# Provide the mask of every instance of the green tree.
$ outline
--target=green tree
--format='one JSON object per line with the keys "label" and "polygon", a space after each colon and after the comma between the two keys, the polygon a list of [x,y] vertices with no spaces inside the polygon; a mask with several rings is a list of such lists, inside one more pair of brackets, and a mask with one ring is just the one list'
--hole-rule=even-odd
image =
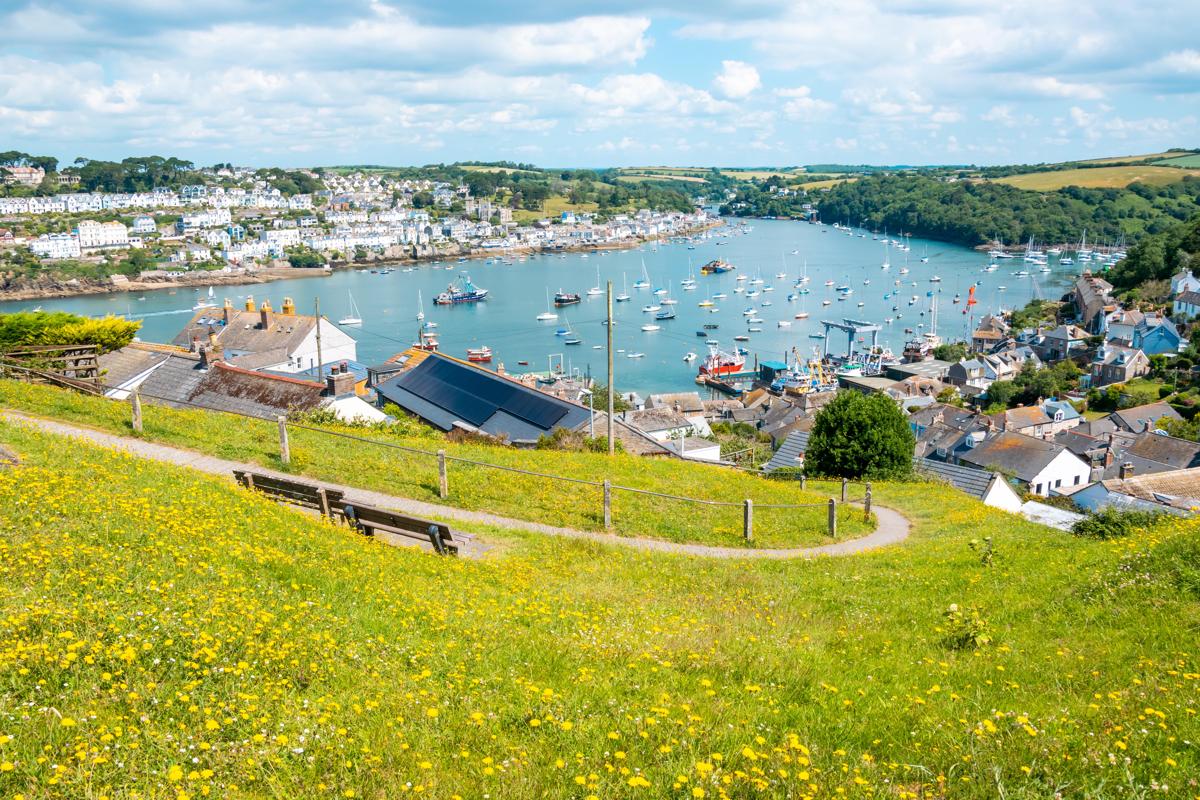
{"label": "green tree", "polygon": [[935,359],[951,362],[957,362],[965,358],[968,354],[967,344],[960,342],[941,344],[934,348],[933,354]]}
{"label": "green tree", "polygon": [[989,404],[1007,407],[1011,404],[1018,392],[1018,387],[1012,381],[1002,380],[998,380],[989,385],[986,391],[986,396]]}
{"label": "green tree", "polygon": [[889,396],[881,394],[864,395],[853,391],[842,391],[816,415],[805,457],[805,469],[811,474],[858,479],[877,479],[900,478],[910,474],[915,441],[912,431],[902,411]]}
{"label": "green tree", "polygon": [[111,316],[95,319],[87,318],[64,312],[39,312],[0,314],[0,352],[26,345],[50,345],[93,344],[98,345],[102,353],[119,349],[129,344],[141,326],[140,322]]}

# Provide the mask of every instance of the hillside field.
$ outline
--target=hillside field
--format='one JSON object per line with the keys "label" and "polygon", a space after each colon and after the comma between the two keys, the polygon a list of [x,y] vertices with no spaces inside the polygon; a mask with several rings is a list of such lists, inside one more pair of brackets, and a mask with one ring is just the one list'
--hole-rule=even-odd
{"label": "hillside field", "polygon": [[[614,798],[888,797],[905,798],[1183,797],[1196,794],[1200,657],[1195,648],[1200,605],[1195,522],[1182,522],[1116,542],[1083,541],[991,510],[936,484],[879,485],[876,497],[911,518],[915,535],[902,546],[850,558],[764,563],[651,554],[530,534],[475,531],[499,547],[478,562],[383,546],[215,479],[0,422],[0,440],[22,457],[21,467],[0,470],[0,698],[0,794],[6,797],[289,798]],[[989,566],[978,547],[986,536],[995,548]]]}
{"label": "hillside field", "polygon": [[995,179],[996,182],[1009,184],[1018,188],[1037,191],[1049,191],[1071,186],[1090,188],[1124,188],[1135,182],[1142,182],[1154,185],[1164,185],[1181,181],[1186,175],[1200,176],[1200,170],[1182,169],[1164,166],[1116,166],[1029,173],[1014,175]]}

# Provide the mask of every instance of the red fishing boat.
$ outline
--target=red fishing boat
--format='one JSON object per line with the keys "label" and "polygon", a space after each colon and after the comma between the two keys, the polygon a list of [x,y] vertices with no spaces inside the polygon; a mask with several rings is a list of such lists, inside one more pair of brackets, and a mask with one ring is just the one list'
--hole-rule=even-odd
{"label": "red fishing boat", "polygon": [[708,355],[702,363],[699,369],[699,374],[712,376],[734,374],[742,371],[745,364],[745,357],[738,353],[730,353],[719,350],[717,346],[710,346]]}

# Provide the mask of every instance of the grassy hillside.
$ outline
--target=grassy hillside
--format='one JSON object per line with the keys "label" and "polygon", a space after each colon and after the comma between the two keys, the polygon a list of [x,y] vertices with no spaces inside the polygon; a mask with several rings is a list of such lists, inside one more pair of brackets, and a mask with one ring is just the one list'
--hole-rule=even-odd
{"label": "grassy hillside", "polygon": [[[290,432],[291,465],[280,465],[276,424],[203,411],[146,406],[144,438],[170,443],[229,459],[244,461],[395,495],[440,502],[435,458],[297,428]],[[604,454],[517,450],[502,446],[448,443],[442,435],[411,425],[403,435],[330,428],[381,442],[433,451],[443,447],[450,456],[596,482],[609,478],[616,485],[695,498],[740,503],[748,497],[758,504],[817,504],[827,501],[829,492],[801,491],[795,482],[769,481],[758,476],[692,462],[621,455],[611,460]],[[450,505],[541,523],[594,530],[603,528],[601,488],[450,462]],[[614,533],[678,541],[744,547],[742,508],[705,506],[616,491],[612,503]],[[129,404],[10,381],[0,381],[0,407],[31,411],[119,433],[130,433]],[[827,544],[825,507],[801,509],[755,509],[755,548]],[[861,509],[842,507],[838,534],[849,538],[873,529],[863,521]]]}
{"label": "grassy hillside", "polygon": [[1186,176],[1199,177],[1200,170],[1179,169],[1174,166],[1122,166],[1100,167],[1018,174],[996,179],[997,182],[1008,184],[1018,188],[1036,191],[1049,191],[1071,186],[1090,188],[1124,188],[1138,182],[1156,186],[1161,186],[1182,181]]}
{"label": "grassy hillside", "polygon": [[[0,439],[23,455],[24,467],[0,472],[0,669],[5,713],[0,746],[0,795],[27,797],[363,797],[499,798],[936,797],[994,798],[1191,796],[1200,767],[1195,619],[1200,618],[1194,522],[1112,543],[1079,540],[994,512],[945,489],[880,486],[880,494],[913,517],[916,536],[905,546],[862,557],[791,563],[721,562],[612,550],[587,543],[515,535],[494,559],[471,563],[377,545],[217,481],[0,424]],[[968,543],[991,536],[997,552],[990,567]]]}

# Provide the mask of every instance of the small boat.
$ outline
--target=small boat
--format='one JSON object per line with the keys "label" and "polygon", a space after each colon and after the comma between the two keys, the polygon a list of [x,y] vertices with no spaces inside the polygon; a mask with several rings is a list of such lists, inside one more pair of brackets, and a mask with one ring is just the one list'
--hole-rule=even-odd
{"label": "small boat", "polygon": [[568,338],[564,340],[564,344],[568,346],[579,345],[582,343],[582,340],[578,338]]}
{"label": "small boat", "polygon": [[823,284],[827,287],[831,287],[835,285],[835,281],[831,280],[828,280]]}
{"label": "small boat", "polygon": [[712,295],[713,300],[724,299],[728,298],[726,293],[717,293]]}
{"label": "small boat", "polygon": [[349,294],[349,303],[350,311],[349,315],[338,320],[338,325],[353,326],[361,326],[363,321],[352,294]]}
{"label": "small boat", "polygon": [[802,311],[794,315],[794,318],[800,320],[808,319],[810,315],[806,312]]}
{"label": "small boat", "polygon": [[715,304],[711,299],[707,299],[698,303],[698,307],[705,308],[709,307],[713,307]]}
{"label": "small boat", "polygon": [[556,320],[558,315],[554,312],[550,310],[550,303],[548,289],[546,290],[547,310],[537,315],[537,321],[549,321]]}
{"label": "small boat", "polygon": [[763,329],[760,327],[751,327],[747,330],[752,333],[758,332],[762,332]]}
{"label": "small boat", "polygon": [[674,319],[676,315],[674,308],[666,308],[655,313],[655,320],[665,320]]}
{"label": "small boat", "polygon": [[627,358],[633,359],[637,359],[644,358],[646,354],[639,352],[632,353],[628,353]]}
{"label": "small boat", "polygon": [[702,330],[698,330],[695,334],[697,337],[701,337],[702,338],[707,337],[707,332]]}
{"label": "small boat", "polygon": [[738,335],[734,337],[734,341],[744,342],[749,341],[749,336],[743,335]]}
{"label": "small boat", "polygon": [[489,346],[483,346],[479,348],[467,348],[468,361],[478,363],[490,363],[492,359],[493,353]]}
{"label": "small boat", "polygon": [[622,275],[622,287],[623,285],[622,293],[614,297],[614,301],[619,302],[625,302],[631,300],[630,296],[627,292],[626,281],[626,277],[624,273]]}
{"label": "small boat", "polygon": [[689,363],[693,361],[697,358],[697,354],[693,352],[689,352],[683,357],[683,361]]}
{"label": "small boat", "polygon": [[576,293],[565,292],[561,289],[554,295],[554,305],[557,307],[563,307],[569,305],[577,304],[582,301],[582,297]]}
{"label": "small boat", "polygon": [[827,299],[822,301],[822,305],[825,306],[831,305],[831,301]]}
{"label": "small boat", "polygon": [[652,332],[661,330],[661,326],[652,323],[648,323],[641,326],[641,330],[645,332]]}
{"label": "small boat", "polygon": [[595,286],[587,290],[587,296],[598,296],[604,293],[604,289],[601,288],[600,283],[601,283],[599,269],[598,266],[596,272],[597,280]]}
{"label": "small boat", "polygon": [[645,313],[653,313],[661,311],[662,308],[661,305],[645,305],[642,310]]}
{"label": "small boat", "polygon": [[942,281],[941,277],[936,275],[929,277],[929,282],[933,283],[937,283]]}
{"label": "small boat", "polygon": [[824,333],[818,332],[810,334],[808,338],[822,340],[826,338]]}
{"label": "small boat", "polygon": [[703,325],[703,328],[707,330],[715,330],[719,328],[719,323],[708,323]]}
{"label": "small boat", "polygon": [[779,320],[776,327],[783,328],[791,327],[792,322],[788,320]]}
{"label": "small boat", "polygon": [[520,366],[527,366],[529,365],[529,361],[527,360],[520,360],[516,363]]}

